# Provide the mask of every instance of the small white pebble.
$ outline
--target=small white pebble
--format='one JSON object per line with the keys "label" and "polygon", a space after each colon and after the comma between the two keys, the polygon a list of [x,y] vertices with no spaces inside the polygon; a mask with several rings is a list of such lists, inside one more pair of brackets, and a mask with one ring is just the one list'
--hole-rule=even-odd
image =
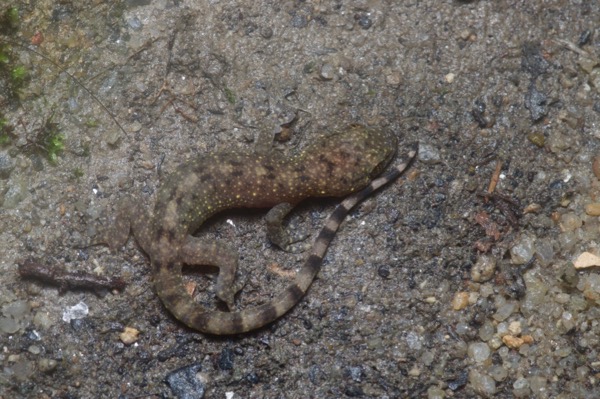
{"label": "small white pebble", "polygon": [[513,321],[509,323],[508,329],[512,335],[518,335],[520,334],[522,330],[520,321]]}

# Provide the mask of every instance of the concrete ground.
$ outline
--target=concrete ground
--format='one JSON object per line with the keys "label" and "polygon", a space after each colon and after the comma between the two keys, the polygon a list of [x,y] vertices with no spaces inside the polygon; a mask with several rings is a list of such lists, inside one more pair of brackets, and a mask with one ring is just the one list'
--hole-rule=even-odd
{"label": "concrete ground", "polygon": [[[13,7],[18,11],[17,26],[0,28],[0,55],[5,54],[0,89],[0,253],[0,398],[475,398],[600,398],[600,271],[597,266],[600,201],[600,2],[571,0],[517,1],[189,1],[2,1],[0,12]],[[188,329],[169,314],[153,291],[149,262],[132,239],[122,251],[112,252],[105,247],[75,248],[95,233],[98,223],[124,194],[134,194],[142,206],[152,203],[158,182],[182,162],[209,152],[231,149],[252,151],[263,137],[274,136],[274,150],[293,155],[323,133],[343,129],[354,122],[396,132],[401,155],[414,140],[421,144],[418,160],[401,180],[375,194],[350,214],[335,238],[317,280],[297,307],[267,328],[240,336],[212,337]],[[307,252],[287,253],[273,247],[265,237],[263,212],[237,210],[217,216],[198,232],[198,236],[221,241],[237,249],[245,285],[237,301],[240,309],[263,303],[286,287]],[[19,278],[17,263],[29,257],[49,266],[50,274],[82,272],[128,282],[125,290],[60,290],[48,283]],[[304,201],[291,216],[290,225],[315,235],[339,199]],[[214,307],[214,274],[186,273],[203,303]],[[21,83],[13,73],[21,65],[26,75]],[[589,268],[578,259],[584,252],[591,259]]]}

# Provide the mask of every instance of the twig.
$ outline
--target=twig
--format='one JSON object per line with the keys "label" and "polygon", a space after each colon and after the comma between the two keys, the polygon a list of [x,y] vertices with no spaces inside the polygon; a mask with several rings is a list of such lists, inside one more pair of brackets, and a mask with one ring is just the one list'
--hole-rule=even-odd
{"label": "twig", "polygon": [[496,168],[493,175],[492,176],[488,189],[488,193],[493,193],[497,185],[503,164],[502,160],[498,160],[496,164]]}
{"label": "twig", "polygon": [[81,289],[97,291],[101,290],[112,289],[122,290],[126,287],[127,283],[120,278],[114,278],[99,276],[81,271],[73,272],[69,272],[60,268],[52,267],[32,259],[27,259],[18,263],[18,270],[21,278],[26,278],[35,279],[53,285],[58,286],[60,292],[62,293],[69,289]]}

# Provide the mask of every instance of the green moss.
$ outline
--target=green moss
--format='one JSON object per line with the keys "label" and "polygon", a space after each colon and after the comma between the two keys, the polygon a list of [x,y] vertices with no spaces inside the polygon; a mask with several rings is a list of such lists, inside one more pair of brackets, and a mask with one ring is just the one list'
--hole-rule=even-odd
{"label": "green moss", "polygon": [[29,152],[42,155],[52,164],[56,164],[58,159],[58,155],[65,149],[64,136],[61,132],[57,123],[52,122],[52,116],[47,119],[43,126],[36,131],[36,135],[33,139],[29,139],[26,148]]}
{"label": "green moss", "polygon": [[77,180],[84,176],[84,173],[82,169],[80,168],[74,168],[72,171],[72,178],[75,180]]}
{"label": "green moss", "polygon": [[89,157],[91,153],[90,147],[87,143],[86,145],[83,145],[81,155],[83,157]]}
{"label": "green moss", "polygon": [[310,74],[314,72],[316,68],[316,64],[314,61],[310,61],[304,65],[303,69],[303,73],[308,74]]}
{"label": "green moss", "polygon": [[14,27],[18,27],[18,25],[20,22],[19,13],[17,7],[12,6],[5,13],[6,22],[10,24]]}
{"label": "green moss", "polygon": [[10,61],[10,54],[11,48],[6,44],[0,44],[0,70],[3,70],[9,65]]}
{"label": "green moss", "polygon": [[84,122],[87,127],[94,128],[99,126],[99,122],[97,120],[93,119],[90,119]]}
{"label": "green moss", "polygon": [[15,5],[4,10],[0,17],[0,31],[7,33],[14,33],[18,28],[20,23],[19,10]]}
{"label": "green moss", "polygon": [[52,163],[55,164],[57,160],[58,153],[63,151],[65,147],[64,144],[64,136],[58,132],[57,134],[50,136],[47,143],[46,148],[48,160]]}
{"label": "green moss", "polygon": [[228,102],[233,105],[236,101],[235,95],[233,91],[227,87],[225,87],[224,90],[224,92]]}
{"label": "green moss", "polygon": [[27,74],[26,70],[24,66],[17,66],[11,70],[11,77],[13,85],[13,86],[18,87],[22,86],[23,83]]}
{"label": "green moss", "polygon": [[11,134],[12,130],[12,126],[9,125],[6,119],[0,116],[0,146],[5,146],[11,143],[12,139]]}

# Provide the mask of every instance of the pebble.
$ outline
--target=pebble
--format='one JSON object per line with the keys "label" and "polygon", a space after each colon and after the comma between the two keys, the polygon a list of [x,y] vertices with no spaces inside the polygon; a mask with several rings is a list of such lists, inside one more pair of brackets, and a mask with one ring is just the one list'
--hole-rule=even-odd
{"label": "pebble", "polygon": [[531,132],[527,137],[530,142],[540,148],[543,148],[545,144],[545,136],[540,132]]}
{"label": "pebble", "polygon": [[305,28],[308,24],[308,20],[306,16],[301,14],[297,14],[292,17],[292,19],[291,23],[293,27],[298,28]]}
{"label": "pebble", "polygon": [[511,262],[514,264],[519,265],[524,264],[532,258],[535,252],[534,246],[535,242],[535,237],[529,235],[523,234],[519,238],[514,246],[510,248]]}
{"label": "pebble", "polygon": [[441,162],[441,156],[439,150],[435,147],[429,144],[421,143],[419,145],[419,151],[418,156],[419,160],[427,164],[435,164]]}
{"label": "pebble", "polygon": [[372,26],[373,22],[371,18],[369,13],[361,13],[363,14],[359,14],[355,17],[358,23],[358,24],[362,29],[367,30]]}
{"label": "pebble", "polygon": [[321,67],[320,74],[321,78],[325,80],[331,80],[334,78],[335,74],[334,66],[332,64],[326,63]]}
{"label": "pebble", "polygon": [[513,384],[513,388],[516,389],[521,389],[528,388],[529,386],[527,379],[521,377],[517,379],[516,379],[514,383]]}
{"label": "pebble", "polygon": [[421,372],[421,370],[415,365],[408,371],[408,375],[412,377],[416,377],[420,376]]}
{"label": "pebble", "polygon": [[42,358],[37,361],[38,368],[41,372],[45,373],[49,373],[55,370],[58,364],[56,360],[52,359],[44,358]]}
{"label": "pebble", "polygon": [[377,272],[379,276],[385,279],[388,279],[390,276],[390,270],[388,266],[386,265],[381,265],[380,267],[379,265]]}
{"label": "pebble", "polygon": [[562,325],[566,331],[570,331],[571,330],[576,326],[574,318],[572,313],[566,311],[562,313],[561,318],[560,320]]}
{"label": "pebble", "polygon": [[535,375],[528,378],[529,383],[529,387],[535,397],[545,397],[547,394],[546,390],[547,388],[547,378],[543,376],[539,375]]}
{"label": "pebble", "polygon": [[107,131],[102,135],[103,140],[109,145],[114,147],[115,146],[116,146],[121,138],[121,132],[115,129],[112,129]]}
{"label": "pebble", "polygon": [[508,327],[508,331],[510,331],[510,333],[514,335],[518,335],[521,334],[522,330],[521,323],[520,321],[513,321],[509,323]]}
{"label": "pebble", "polygon": [[593,87],[595,87],[597,93],[600,93],[600,68],[596,68],[590,73],[589,80],[589,81]]}
{"label": "pebble", "polygon": [[19,359],[12,367],[12,371],[15,378],[19,381],[25,381],[29,379],[33,374],[35,370],[34,363],[28,360],[24,359]]}
{"label": "pebble", "polygon": [[63,312],[62,319],[68,323],[72,320],[82,319],[82,318],[86,317],[89,311],[87,304],[83,302],[79,302],[79,303],[71,307],[66,308]]}
{"label": "pebble", "polygon": [[471,279],[475,282],[484,282],[490,280],[493,276],[495,272],[497,263],[495,257],[487,255],[482,255],[478,257],[476,262],[471,269]]}
{"label": "pebble", "polygon": [[496,313],[492,316],[495,320],[500,322],[505,320],[515,311],[516,307],[516,303],[512,301],[509,301],[504,304],[497,309]]}
{"label": "pebble", "polygon": [[590,274],[581,276],[581,277],[577,285],[578,289],[583,292],[584,297],[590,300],[596,301],[596,303],[600,304],[600,274]]}
{"label": "pebble", "polygon": [[22,178],[12,178],[11,181],[12,183],[8,186],[8,190],[4,194],[4,199],[1,205],[6,209],[12,209],[16,207],[22,200],[26,198],[27,194],[28,187],[27,182],[24,177]]}
{"label": "pebble", "polygon": [[141,30],[143,25],[141,21],[138,17],[127,18],[127,23],[131,29],[132,28],[134,30]]}
{"label": "pebble", "polygon": [[11,173],[15,167],[15,165],[11,158],[7,152],[0,152],[0,179],[7,179],[9,178]]}
{"label": "pebble", "polygon": [[262,27],[260,30],[260,35],[265,39],[270,39],[273,35],[273,29],[269,27]]}
{"label": "pebble", "polygon": [[547,240],[540,239],[535,241],[535,249],[536,257],[541,266],[546,266],[550,265],[553,261],[555,256],[555,252],[553,246],[551,242]]}
{"label": "pebble", "polygon": [[452,301],[452,308],[456,311],[466,308],[469,304],[469,294],[470,293],[462,291],[464,292],[457,292],[454,296],[453,300]]}
{"label": "pebble", "polygon": [[37,312],[36,312],[33,318],[33,322],[36,327],[41,329],[43,330],[47,329],[52,326],[53,322],[53,321],[50,317],[50,316],[49,312],[45,311],[39,311]]}
{"label": "pebble", "polygon": [[584,252],[579,256],[577,258],[573,263],[574,267],[578,269],[586,268],[596,266],[600,266],[600,257],[592,253],[588,252]]}
{"label": "pebble", "polygon": [[119,335],[119,339],[126,345],[130,345],[136,342],[138,339],[140,332],[140,331],[134,328],[130,327],[125,327],[123,333],[122,331]]}
{"label": "pebble", "polygon": [[201,370],[201,366],[198,362],[190,365],[188,365],[173,371],[166,376],[166,381],[174,395],[179,399],[200,399],[204,397],[205,389],[205,381],[198,375]]}
{"label": "pebble", "polygon": [[19,329],[20,327],[12,318],[6,317],[0,317],[0,332],[6,333],[8,334],[12,334],[16,333]]}
{"label": "pebble", "polygon": [[405,337],[408,347],[412,350],[419,350],[422,348],[422,344],[421,337],[416,333],[411,331],[406,334],[406,339]]}
{"label": "pebble", "polygon": [[481,394],[485,396],[490,396],[496,394],[496,383],[494,379],[488,375],[480,372],[476,370],[471,370],[469,373],[469,380],[474,390]]}
{"label": "pebble", "polygon": [[485,343],[473,343],[468,346],[468,354],[471,359],[476,363],[480,364],[484,362],[489,359],[491,352],[489,346]]}
{"label": "pebble", "polygon": [[493,324],[488,320],[486,320],[480,328],[478,332],[479,337],[482,341],[486,342],[490,340],[493,336],[495,331]]}
{"label": "pebble", "polygon": [[542,207],[540,204],[534,203],[530,203],[524,207],[523,213],[525,214],[530,213],[536,213],[540,211],[541,211]]}
{"label": "pebble", "polygon": [[516,349],[520,348],[523,344],[529,344],[533,343],[533,337],[529,335],[525,335],[521,337],[518,337],[510,335],[506,335],[502,337],[502,339],[503,343],[508,347],[512,349]]}
{"label": "pebble", "polygon": [[6,316],[10,316],[16,319],[22,318],[22,317],[30,312],[31,308],[28,301],[22,300],[18,300],[2,306],[2,313]]}
{"label": "pebble", "polygon": [[221,352],[218,361],[218,365],[221,370],[232,370],[234,366],[234,353],[232,349],[228,347],[224,347]]}
{"label": "pebble", "polygon": [[503,343],[500,337],[496,336],[494,336],[488,341],[488,345],[494,350],[496,350],[502,347]]}
{"label": "pebble", "polygon": [[561,248],[562,248],[563,252],[570,252],[573,248],[578,242],[579,241],[578,237],[572,232],[562,233],[558,238],[558,241]]}
{"label": "pebble", "polygon": [[386,75],[386,83],[391,86],[397,86],[401,83],[402,79],[400,74],[396,72],[391,72],[387,74]]}
{"label": "pebble", "polygon": [[585,211],[587,215],[592,216],[600,216],[600,203],[590,203],[585,206]]}
{"label": "pebble", "polygon": [[444,399],[446,396],[444,391],[438,387],[436,386],[430,386],[427,391],[427,398],[430,399]]}
{"label": "pebble", "polygon": [[561,231],[565,232],[569,232],[578,229],[582,226],[583,222],[579,216],[572,212],[569,212],[562,215],[559,224]]}
{"label": "pebble", "polygon": [[500,382],[504,381],[507,377],[508,376],[508,372],[505,368],[500,365],[496,365],[491,368],[489,372],[490,375],[495,381]]}

